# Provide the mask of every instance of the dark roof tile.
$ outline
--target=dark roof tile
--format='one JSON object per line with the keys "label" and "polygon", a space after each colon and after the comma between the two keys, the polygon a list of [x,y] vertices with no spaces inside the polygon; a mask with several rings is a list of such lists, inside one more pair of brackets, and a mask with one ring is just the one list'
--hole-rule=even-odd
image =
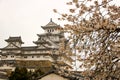
{"label": "dark roof tile", "polygon": [[8,42],[18,42],[23,43],[21,37],[10,37],[4,41]]}
{"label": "dark roof tile", "polygon": [[46,25],[41,27],[43,28],[56,27],[58,27],[59,29],[60,25],[58,25],[52,21],[52,18],[49,23]]}

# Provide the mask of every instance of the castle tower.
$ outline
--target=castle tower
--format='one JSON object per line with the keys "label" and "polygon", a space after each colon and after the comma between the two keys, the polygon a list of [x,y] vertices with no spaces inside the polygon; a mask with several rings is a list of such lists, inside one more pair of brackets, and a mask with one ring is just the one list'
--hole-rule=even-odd
{"label": "castle tower", "polygon": [[12,48],[15,47],[19,47],[20,48],[23,43],[21,37],[8,37],[10,38],[5,40],[8,44],[7,48],[8,47]]}
{"label": "castle tower", "polygon": [[1,49],[1,55],[2,65],[12,66],[15,65],[16,61],[16,58],[20,57],[21,51],[21,46],[23,43],[22,39],[20,38],[22,37],[9,37],[9,38],[5,40],[8,44],[7,46]]}
{"label": "castle tower", "polygon": [[64,35],[60,30],[62,27],[59,25],[58,25],[51,20],[53,19],[50,19],[50,21],[47,25],[43,26],[41,26],[45,31],[45,33],[43,34],[37,34],[38,38],[38,40],[33,42],[34,43],[40,48],[44,47],[42,46],[45,45],[43,46],[51,49],[58,49],[59,47],[60,39],[65,37],[64,36]]}
{"label": "castle tower", "polygon": [[58,25],[51,20],[53,19],[50,19],[49,23],[47,25],[43,26],[41,26],[45,31],[45,33],[43,34],[37,34],[38,38],[38,40],[33,42],[37,45],[38,50],[39,49],[45,49],[49,50],[49,53],[53,60],[52,63],[54,63],[60,66],[64,67],[68,67],[69,65],[69,69],[72,63],[72,59],[69,57],[64,57],[66,56],[64,52],[64,54],[59,52],[59,49],[62,41],[65,40],[64,37],[64,33],[60,30],[63,28],[59,25]]}

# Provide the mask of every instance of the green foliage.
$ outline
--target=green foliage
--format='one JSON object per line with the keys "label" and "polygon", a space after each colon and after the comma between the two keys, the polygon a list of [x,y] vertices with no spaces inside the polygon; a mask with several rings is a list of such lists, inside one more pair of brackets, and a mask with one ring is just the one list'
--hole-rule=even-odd
{"label": "green foliage", "polygon": [[28,71],[27,68],[23,67],[16,67],[15,71],[13,71],[9,77],[9,80],[33,80],[38,77],[44,74],[43,70],[42,72],[40,68],[35,70],[35,72],[30,71],[32,70]]}
{"label": "green foliage", "polygon": [[9,78],[9,80],[29,80],[29,75],[27,70],[24,66],[23,68],[16,67],[15,71],[12,72]]}

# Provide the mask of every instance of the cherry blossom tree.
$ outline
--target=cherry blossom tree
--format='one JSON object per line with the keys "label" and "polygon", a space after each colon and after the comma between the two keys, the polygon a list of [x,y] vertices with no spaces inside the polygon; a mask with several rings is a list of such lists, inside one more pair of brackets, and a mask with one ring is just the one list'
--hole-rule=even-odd
{"label": "cherry blossom tree", "polygon": [[[56,10],[57,9],[52,10],[56,13],[61,15],[61,17],[57,19],[68,21],[68,23],[64,25],[64,28],[62,29],[64,32],[70,34],[68,35],[69,41],[69,45],[72,50],[72,53],[76,55],[77,56],[76,59],[83,63],[79,66],[79,68],[84,67],[85,69],[82,73],[82,75],[94,80],[116,80],[120,79],[120,36],[120,6],[113,4],[114,0],[72,0],[72,1],[65,3],[69,6],[70,6],[74,7],[69,9],[69,13],[61,13]],[[68,50],[64,48],[63,50],[63,47],[61,51],[66,52],[66,51],[69,52]]]}

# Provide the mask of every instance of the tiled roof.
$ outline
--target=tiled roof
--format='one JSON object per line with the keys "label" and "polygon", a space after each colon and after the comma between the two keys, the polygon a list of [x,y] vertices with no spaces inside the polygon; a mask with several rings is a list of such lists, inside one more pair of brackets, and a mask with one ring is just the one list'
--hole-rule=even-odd
{"label": "tiled roof", "polygon": [[46,26],[59,26],[51,20]]}
{"label": "tiled roof", "polygon": [[49,23],[46,25],[41,27],[44,28],[55,27],[60,27],[60,26],[53,22],[52,19],[51,19]]}
{"label": "tiled roof", "polygon": [[37,46],[31,46],[27,47],[22,47],[22,50],[31,50],[36,49]]}
{"label": "tiled roof", "polygon": [[4,47],[6,48],[0,48],[0,50],[21,50],[21,48],[8,48]]}
{"label": "tiled roof", "polygon": [[18,42],[23,43],[21,37],[9,37],[9,39],[4,40],[7,42]]}
{"label": "tiled roof", "polygon": [[62,70],[54,67],[54,68],[49,71],[41,76],[38,77],[34,80],[38,80],[52,73],[57,74],[55,75],[60,75],[60,76],[68,79],[69,80],[83,80],[85,78],[80,74],[76,74],[69,71]]}
{"label": "tiled roof", "polygon": [[43,49],[44,48],[38,48],[38,46],[31,46],[27,47],[22,47],[22,50],[28,51],[37,50],[48,50],[51,49],[47,47]]}

